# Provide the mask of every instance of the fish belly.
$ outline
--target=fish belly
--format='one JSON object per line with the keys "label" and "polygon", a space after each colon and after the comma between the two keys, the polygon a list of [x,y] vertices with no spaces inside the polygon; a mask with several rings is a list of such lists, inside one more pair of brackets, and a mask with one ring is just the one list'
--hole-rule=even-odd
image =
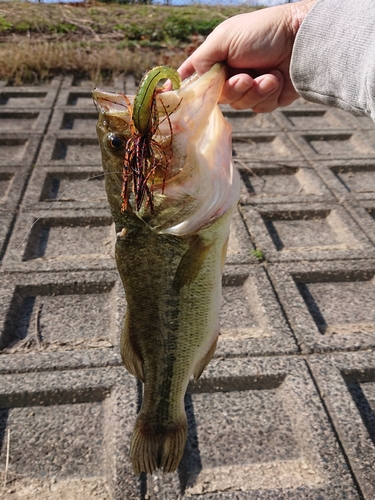
{"label": "fish belly", "polygon": [[219,311],[221,299],[221,276],[224,263],[232,210],[229,210],[209,226],[193,234],[182,237],[158,233],[141,222],[138,227],[125,230],[116,245],[116,261],[126,292],[127,308],[121,342],[121,353],[126,368],[144,382],[143,402],[136,422],[131,445],[131,459],[135,473],[146,472],[151,473],[157,468],[162,468],[164,472],[171,472],[177,468],[182,456],[186,442],[187,424],[184,406],[184,397],[191,374],[198,378],[214,354],[219,328]]}

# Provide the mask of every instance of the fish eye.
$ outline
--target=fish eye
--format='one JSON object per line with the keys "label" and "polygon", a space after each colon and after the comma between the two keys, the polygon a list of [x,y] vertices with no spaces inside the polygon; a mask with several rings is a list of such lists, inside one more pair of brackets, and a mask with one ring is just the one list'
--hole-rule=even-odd
{"label": "fish eye", "polygon": [[110,149],[112,149],[114,153],[122,153],[124,150],[126,145],[125,138],[122,136],[117,134],[111,133],[107,135],[107,143]]}

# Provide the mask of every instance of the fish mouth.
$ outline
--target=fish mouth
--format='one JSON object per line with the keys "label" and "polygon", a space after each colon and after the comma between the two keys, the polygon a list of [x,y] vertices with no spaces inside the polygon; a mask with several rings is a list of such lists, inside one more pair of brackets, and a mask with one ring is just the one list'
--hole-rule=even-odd
{"label": "fish mouth", "polygon": [[128,96],[122,93],[114,93],[108,92],[98,88],[94,88],[92,92],[92,96],[94,104],[98,112],[104,114],[120,114],[124,113],[124,116],[131,116],[131,107],[135,96]]}
{"label": "fish mouth", "polygon": [[[154,170],[153,176],[148,177],[146,189],[146,198],[137,203],[137,196],[129,195],[132,208],[139,218],[158,231],[181,236],[192,233],[208,225],[222,215],[238,201],[240,184],[238,173],[232,162],[231,127],[224,118],[217,104],[225,81],[225,70],[222,64],[216,64],[205,74],[200,77],[196,74],[182,82],[181,87],[175,90],[162,91],[154,93],[155,111],[158,115],[158,126],[154,128],[149,142],[158,154],[169,148],[166,165]],[[100,89],[94,89],[93,94],[94,102],[103,122],[119,119],[129,126],[130,137],[134,141],[127,144],[127,150],[131,147],[139,148],[140,142],[132,121],[134,97],[119,93],[106,92]],[[130,184],[135,185],[138,180],[134,176],[125,188],[129,191]],[[150,217],[150,199],[153,205]],[[127,201],[121,208],[127,207]],[[102,145],[103,158],[105,153]],[[104,129],[99,133],[105,133]]]}

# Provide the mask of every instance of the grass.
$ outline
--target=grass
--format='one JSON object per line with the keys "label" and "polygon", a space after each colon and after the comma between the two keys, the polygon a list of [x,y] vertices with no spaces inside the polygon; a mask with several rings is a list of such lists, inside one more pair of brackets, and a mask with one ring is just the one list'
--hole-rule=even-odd
{"label": "grass", "polygon": [[79,73],[98,83],[109,80],[121,73],[133,73],[137,78],[150,67],[160,64],[167,64],[177,67],[204,39],[220,22],[233,15],[254,9],[234,7],[194,5],[184,7],[140,5],[105,4],[91,1],[80,5],[46,4],[34,4],[25,2],[12,1],[0,3],[0,79],[16,85],[45,82],[55,75],[65,73]]}
{"label": "grass", "polygon": [[97,45],[92,43],[85,45],[69,41],[56,43],[45,41],[39,41],[31,45],[27,42],[21,42],[17,47],[7,45],[0,48],[0,79],[5,80],[10,84],[18,85],[27,84],[38,84],[47,81],[57,74],[79,74],[90,79],[97,84],[110,81],[116,76],[122,73],[135,74],[138,79],[146,69],[159,64],[168,64],[172,66],[178,66],[183,59],[179,53],[168,56],[150,51],[140,52],[127,49],[120,49],[110,44]]}
{"label": "grass", "polygon": [[251,251],[250,253],[255,257],[261,262],[265,261],[265,255],[263,251],[261,249],[257,248],[256,249]]}

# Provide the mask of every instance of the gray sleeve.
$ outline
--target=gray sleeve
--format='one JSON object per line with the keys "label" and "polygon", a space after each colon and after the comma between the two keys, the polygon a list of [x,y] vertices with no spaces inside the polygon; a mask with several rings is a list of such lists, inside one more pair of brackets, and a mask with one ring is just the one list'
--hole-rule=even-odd
{"label": "gray sleeve", "polygon": [[375,0],[318,0],[300,27],[294,45],[290,71],[293,84],[299,94],[307,100],[341,108],[356,114],[369,114],[375,121]]}

